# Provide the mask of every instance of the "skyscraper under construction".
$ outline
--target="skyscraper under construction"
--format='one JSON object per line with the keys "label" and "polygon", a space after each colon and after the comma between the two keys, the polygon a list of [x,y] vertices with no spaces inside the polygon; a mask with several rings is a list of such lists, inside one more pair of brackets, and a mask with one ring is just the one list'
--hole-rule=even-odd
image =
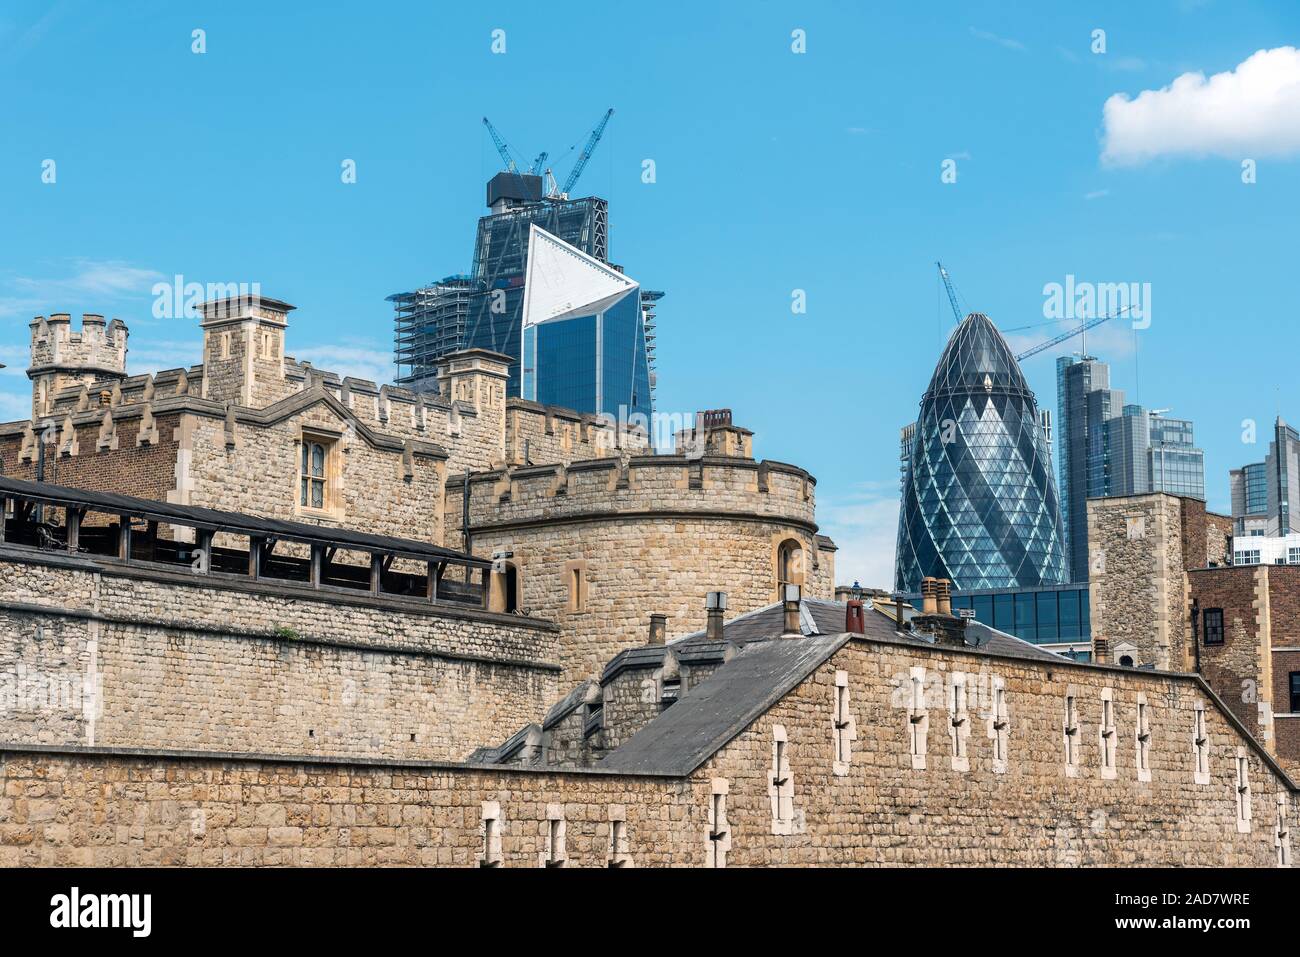
{"label": "skyscraper under construction", "polygon": [[[635,300],[621,305],[618,316],[584,315],[581,322],[551,323],[536,346],[545,356],[544,368],[523,367],[524,309],[530,237],[534,227],[617,273],[622,269],[609,263],[608,201],[597,197],[570,198],[568,191],[599,138],[604,121],[596,129],[562,190],[547,170],[544,178],[537,163],[527,172],[518,171],[505,143],[485,120],[508,167],[487,182],[488,214],[479,219],[470,274],[455,274],[424,287],[387,297],[395,306],[395,360],[398,367],[397,382],[417,390],[433,390],[438,361],[448,353],[477,347],[512,356],[507,394],[574,408],[582,412],[648,416],[653,409],[655,304],[664,294],[635,287]],[[591,380],[593,388],[574,386]]]}

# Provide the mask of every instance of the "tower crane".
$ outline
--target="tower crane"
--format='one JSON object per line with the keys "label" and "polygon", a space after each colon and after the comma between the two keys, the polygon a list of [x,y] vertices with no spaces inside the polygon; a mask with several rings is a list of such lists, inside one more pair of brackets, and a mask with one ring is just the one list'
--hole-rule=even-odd
{"label": "tower crane", "polygon": [[592,131],[574,167],[559,192],[567,195],[576,183],[602,136],[608,122],[615,111],[610,107]]}
{"label": "tower crane", "polygon": [[[1036,345],[1014,357],[1017,362],[1033,356],[1085,332],[1113,318],[1118,318],[1134,306],[1129,305],[1115,313],[1092,318],[1074,328]],[[964,319],[950,275],[940,262],[935,262],[944,284],[954,316],[959,323]]]}
{"label": "tower crane", "polygon": [[506,171],[511,172],[517,172],[516,164],[510,153],[508,145],[495,128],[486,116],[481,119],[488,131],[492,139],[497,150],[506,166]]}

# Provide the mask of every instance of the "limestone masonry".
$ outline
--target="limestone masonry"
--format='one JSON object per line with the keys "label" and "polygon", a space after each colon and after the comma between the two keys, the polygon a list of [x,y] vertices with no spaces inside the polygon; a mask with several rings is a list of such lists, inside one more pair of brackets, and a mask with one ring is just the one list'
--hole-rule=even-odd
{"label": "limestone masonry", "polygon": [[[433,394],[332,375],[285,355],[292,305],[266,298],[202,306],[203,363],[146,377],[127,374],[127,326],[97,316],[40,318],[32,323],[32,419],[0,427],[0,865],[395,865],[464,867],[870,865],[1289,865],[1297,795],[1286,769],[1300,735],[1274,716],[1296,633],[1279,627],[1300,609],[1289,568],[1224,568],[1230,529],[1186,500],[1157,495],[1089,503],[1095,662],[1073,662],[951,613],[948,582],[925,580],[923,606],[835,600],[835,546],[816,525],[816,479],[800,466],[753,458],[753,435],[716,409],[681,431],[671,452],[653,448],[650,430],[505,397],[506,357],[476,349],[447,357]],[[1207,645],[1202,612],[1212,604],[1227,636]]]}

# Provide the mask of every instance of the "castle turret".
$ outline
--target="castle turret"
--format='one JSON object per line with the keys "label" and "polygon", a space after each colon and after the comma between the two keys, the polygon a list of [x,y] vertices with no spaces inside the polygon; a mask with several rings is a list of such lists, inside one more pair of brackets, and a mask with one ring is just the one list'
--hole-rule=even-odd
{"label": "castle turret", "polygon": [[252,408],[263,408],[285,397],[294,389],[286,382],[284,366],[284,347],[288,313],[296,308],[291,304],[258,295],[246,296],[241,295],[205,302],[198,307],[202,316],[204,377],[202,395],[206,398]]}
{"label": "castle turret", "polygon": [[40,315],[31,322],[31,363],[27,371],[32,383],[32,418],[50,414],[57,393],[69,387],[123,380],[126,376],[127,326],[118,318],[106,324],[103,315],[83,314],[80,331],[73,331],[70,314],[51,314],[48,319]]}

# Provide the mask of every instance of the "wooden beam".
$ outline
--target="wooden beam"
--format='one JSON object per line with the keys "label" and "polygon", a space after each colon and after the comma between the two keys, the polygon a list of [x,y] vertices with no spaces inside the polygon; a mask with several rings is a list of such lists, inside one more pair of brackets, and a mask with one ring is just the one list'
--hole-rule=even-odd
{"label": "wooden beam", "polygon": [[441,573],[441,565],[430,560],[427,564],[426,596],[431,602],[436,602],[438,597],[438,592],[439,580]]}
{"label": "wooden beam", "polygon": [[249,576],[253,578],[258,578],[261,574],[261,568],[262,550],[263,538],[250,536],[249,541]]}
{"label": "wooden beam", "polygon": [[9,500],[8,496],[0,496],[0,543],[5,542],[5,535],[6,515],[8,510]]}
{"label": "wooden beam", "polygon": [[321,587],[323,569],[324,553],[324,546],[314,543],[311,547],[310,570],[309,580],[312,587],[317,588]]}
{"label": "wooden beam", "polygon": [[68,506],[65,510],[66,545],[68,553],[76,553],[79,549],[79,536],[84,510],[78,507]]}
{"label": "wooden beam", "polygon": [[382,555],[373,552],[371,556],[370,581],[370,589],[371,593],[377,595],[381,593],[382,565]]}
{"label": "wooden beam", "polygon": [[122,515],[119,518],[119,552],[118,557],[124,561],[130,561],[132,549],[132,535],[131,520],[130,516]]}
{"label": "wooden beam", "polygon": [[203,556],[199,570],[203,575],[211,571],[213,555],[214,532],[206,530],[197,530],[197,545]]}
{"label": "wooden beam", "polygon": [[[491,568],[483,568],[481,572],[482,600],[482,607],[486,609],[490,606]],[[467,577],[469,577],[470,567],[466,565]]]}

